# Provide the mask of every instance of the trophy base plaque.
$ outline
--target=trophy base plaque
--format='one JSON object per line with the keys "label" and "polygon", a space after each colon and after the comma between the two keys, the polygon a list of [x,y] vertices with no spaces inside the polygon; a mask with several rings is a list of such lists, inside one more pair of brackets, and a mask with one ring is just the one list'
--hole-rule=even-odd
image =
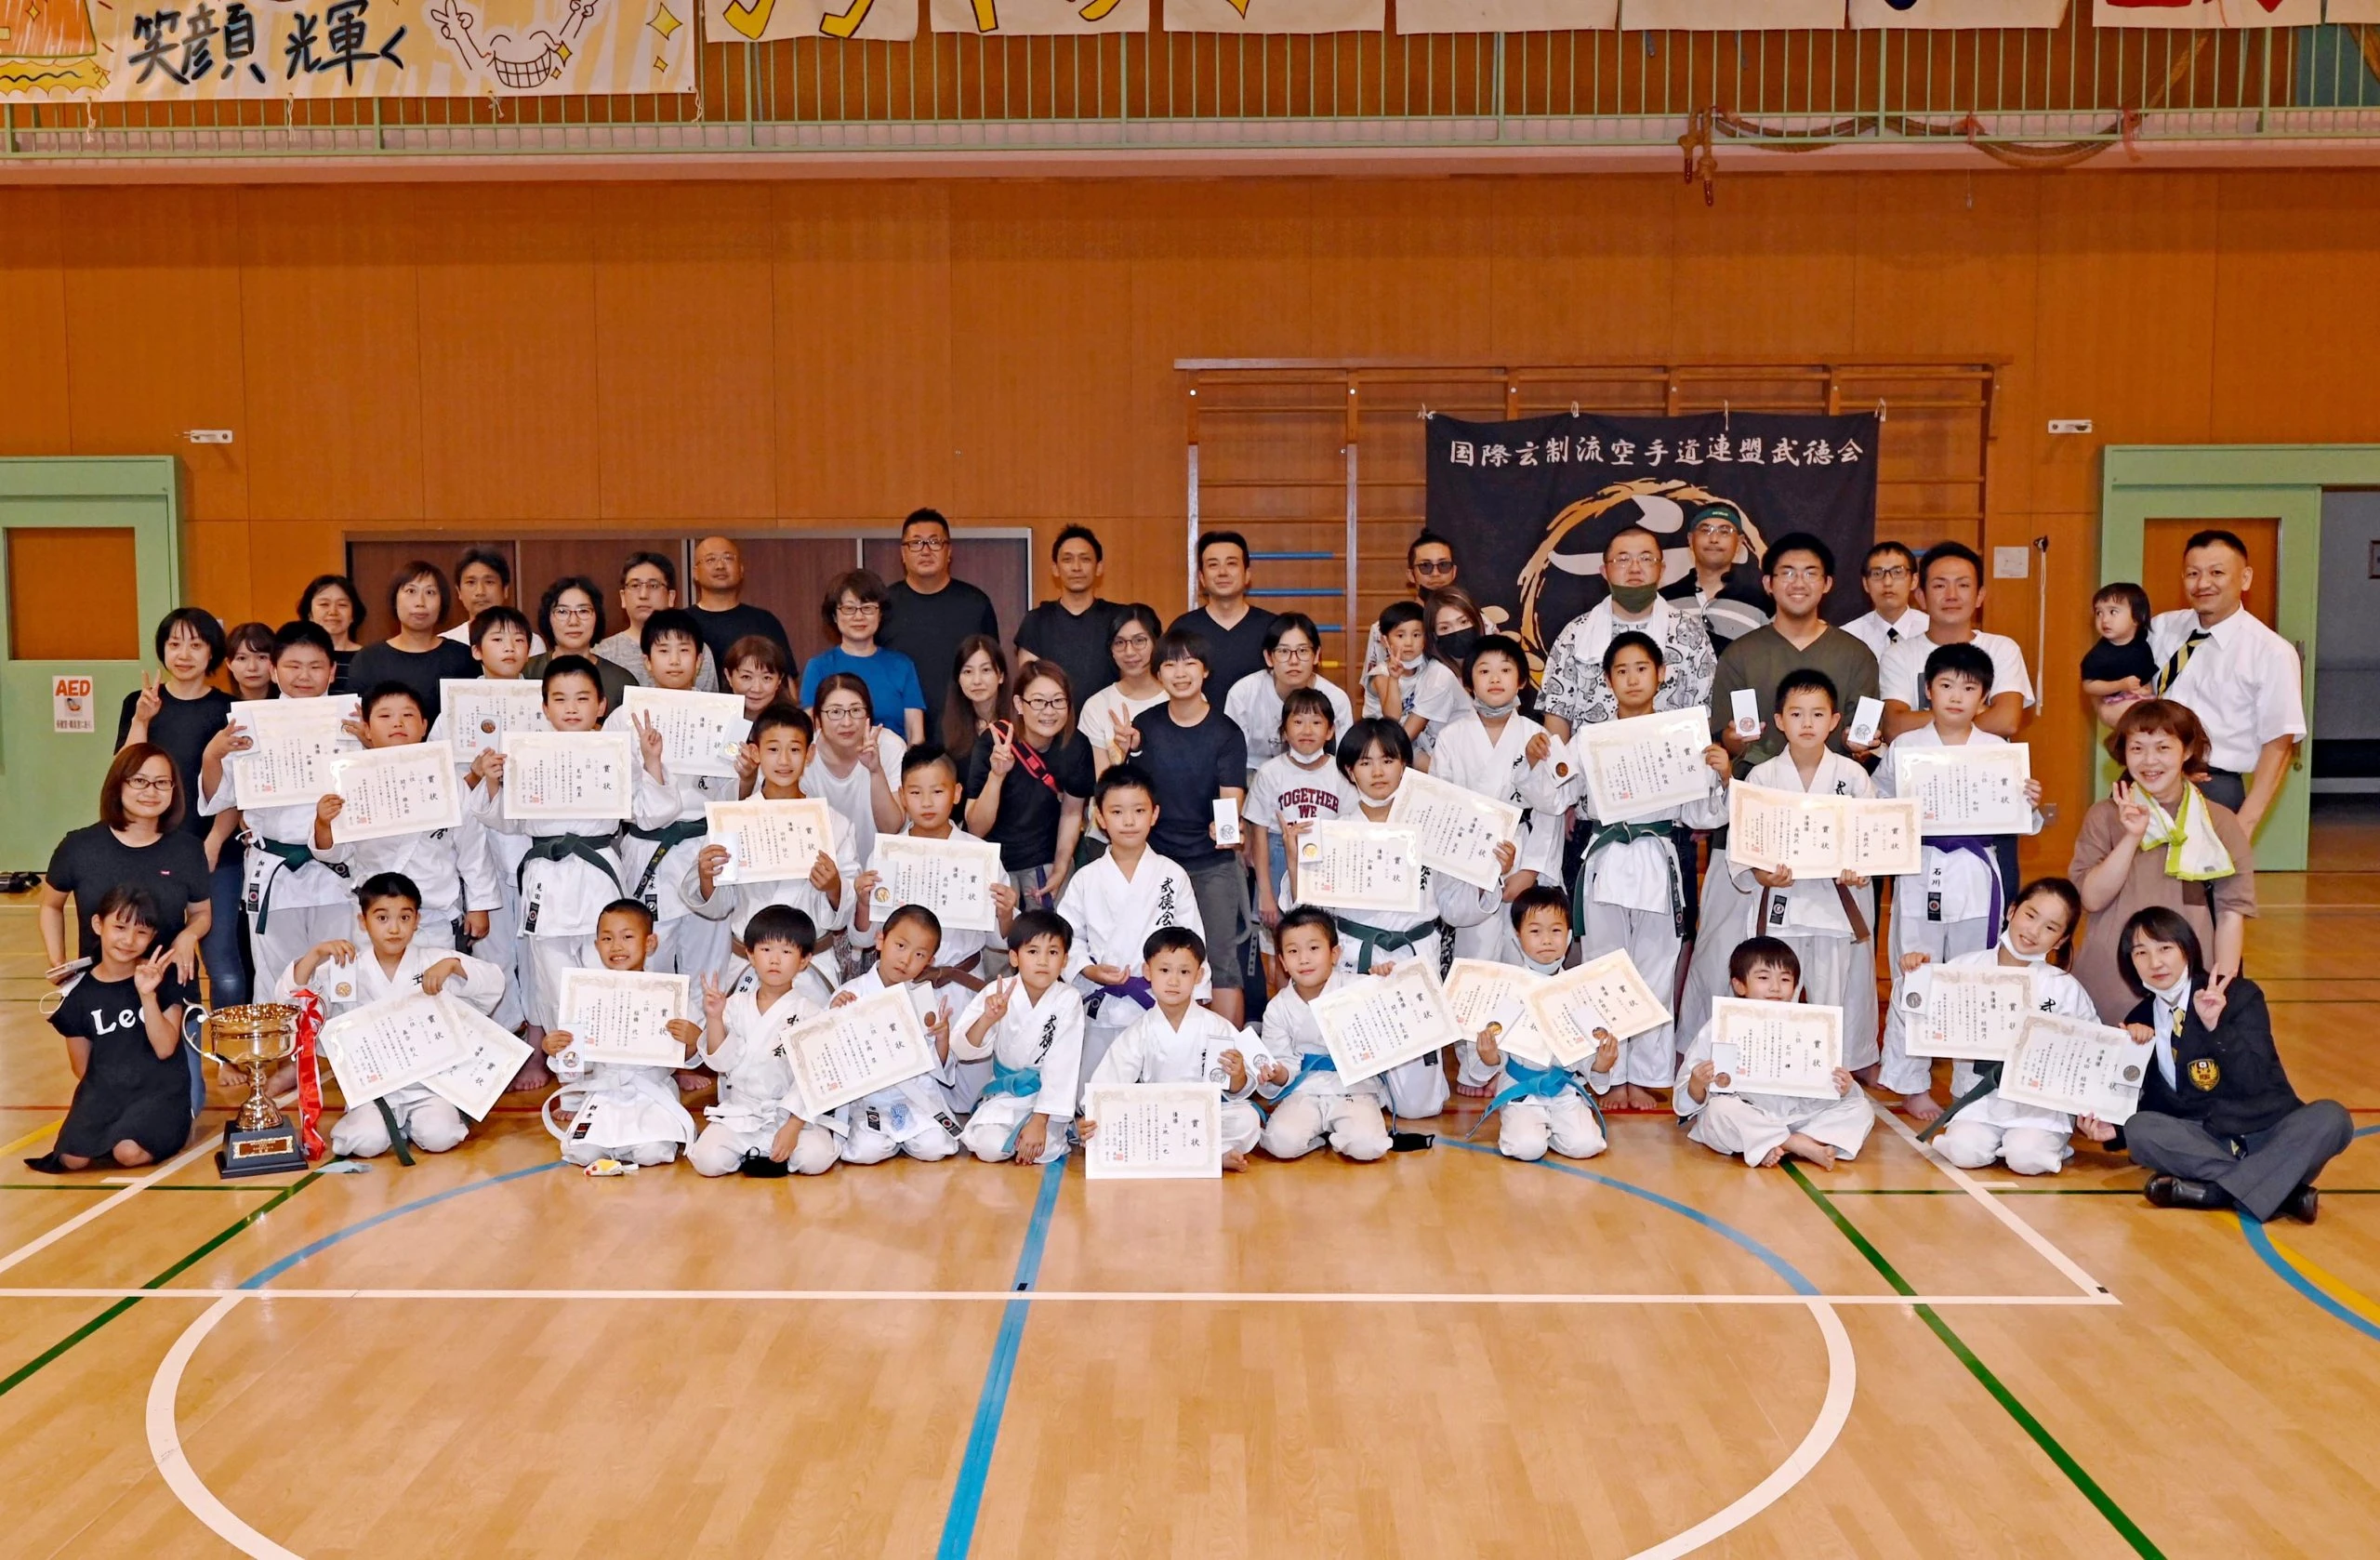
{"label": "trophy base plaque", "polygon": [[285,1119],[271,1127],[249,1130],[230,1122],[225,1125],[223,1145],[215,1157],[221,1179],[230,1179],[305,1170],[309,1167],[298,1124]]}

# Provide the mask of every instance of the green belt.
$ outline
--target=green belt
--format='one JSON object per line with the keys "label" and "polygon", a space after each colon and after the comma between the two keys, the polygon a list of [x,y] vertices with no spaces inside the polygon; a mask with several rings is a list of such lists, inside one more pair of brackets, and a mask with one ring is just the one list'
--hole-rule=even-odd
{"label": "green belt", "polygon": [[1445,932],[1443,921],[1435,918],[1407,931],[1387,931],[1333,914],[1339,932],[1361,944],[1356,973],[1368,973],[1377,955],[1399,953],[1414,947],[1421,942]]}
{"label": "green belt", "polygon": [[[255,837],[253,841],[257,848],[280,860],[286,869],[294,873],[316,859],[309,846]],[[272,884],[269,879],[259,895],[257,911],[256,930],[260,935],[268,929]]]}
{"label": "green belt", "polygon": [[1587,889],[1591,875],[1586,868],[1597,853],[1610,846],[1644,839],[1658,839],[1663,842],[1674,932],[1682,944],[1686,932],[1686,919],[1682,880],[1673,826],[1665,822],[1613,823],[1596,827],[1584,853],[1573,906],[1573,927],[1580,930],[1584,924]]}
{"label": "green belt", "polygon": [[1978,1064],[1978,1080],[1967,1091],[1951,1103],[1942,1114],[1917,1134],[1919,1143],[1928,1142],[1947,1127],[1958,1114],[1999,1088],[2004,1064],[1998,1063]]}
{"label": "green belt", "polygon": [[559,862],[570,858],[580,859],[601,870],[612,882],[616,892],[621,889],[618,869],[612,859],[602,853],[615,846],[619,836],[616,831],[611,835],[597,837],[571,833],[536,838],[516,873],[516,891],[524,886],[526,868],[531,863],[543,860]]}
{"label": "green belt", "polygon": [[656,829],[646,829],[629,823],[626,831],[630,837],[658,843],[658,847],[646,864],[633,896],[654,908],[653,886],[663,861],[674,847],[689,840],[703,838],[707,832],[707,822],[689,818]]}

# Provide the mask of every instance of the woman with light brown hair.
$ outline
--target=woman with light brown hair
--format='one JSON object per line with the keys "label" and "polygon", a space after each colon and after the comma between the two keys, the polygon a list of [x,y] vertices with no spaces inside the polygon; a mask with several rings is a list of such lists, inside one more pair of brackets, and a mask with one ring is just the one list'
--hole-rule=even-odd
{"label": "woman with light brown hair", "polygon": [[[195,981],[201,943],[211,922],[210,874],[201,838],[179,826],[190,804],[175,760],[164,748],[143,742],[127,743],[113,758],[99,790],[99,822],[67,834],[55,850],[39,893],[38,920],[50,983],[63,985],[99,952],[99,934],[91,919],[107,892],[118,886],[141,889],[154,904],[158,941],[167,943],[173,971],[182,982]],[[70,923],[65,906],[71,894],[77,907]]]}

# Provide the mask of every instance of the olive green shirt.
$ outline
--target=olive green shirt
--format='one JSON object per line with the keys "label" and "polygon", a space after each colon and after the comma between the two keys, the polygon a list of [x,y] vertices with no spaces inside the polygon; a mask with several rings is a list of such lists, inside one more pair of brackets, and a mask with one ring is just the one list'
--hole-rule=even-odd
{"label": "olive green shirt", "polygon": [[1855,635],[1831,626],[1805,649],[1797,649],[1771,622],[1731,641],[1719,657],[1712,682],[1710,707],[1714,739],[1732,721],[1731,695],[1736,689],[1753,689],[1765,730],[1738,759],[1734,771],[1739,777],[1784,749],[1784,739],[1773,723],[1777,687],[1789,672],[1806,667],[1825,673],[1835,684],[1842,721],[1829,745],[1845,752],[1844,735],[1859,698],[1878,696],[1879,670],[1875,654]]}

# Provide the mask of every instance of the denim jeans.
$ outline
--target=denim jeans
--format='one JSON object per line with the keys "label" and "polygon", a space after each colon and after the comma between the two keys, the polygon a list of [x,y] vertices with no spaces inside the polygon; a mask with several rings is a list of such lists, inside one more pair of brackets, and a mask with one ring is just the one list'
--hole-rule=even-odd
{"label": "denim jeans", "polygon": [[253,987],[242,897],[245,861],[235,846],[227,846],[212,874],[210,897],[214,920],[200,947],[209,983],[208,1006],[215,1009],[249,1002]]}

